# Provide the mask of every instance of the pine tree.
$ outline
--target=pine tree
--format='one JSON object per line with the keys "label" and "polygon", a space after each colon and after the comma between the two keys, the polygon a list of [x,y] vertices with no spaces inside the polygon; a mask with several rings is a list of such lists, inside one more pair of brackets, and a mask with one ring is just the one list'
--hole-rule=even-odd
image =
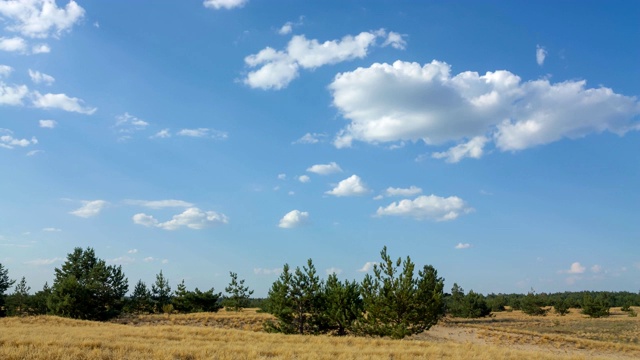
{"label": "pine tree", "polygon": [[85,250],[77,247],[72,253],[68,254],[67,259],[60,269],[55,268],[55,279],[48,305],[53,314],[74,318],[92,320],[107,320],[120,314],[124,305],[124,297],[128,289],[128,283],[120,266],[107,266],[104,260],[97,258],[93,249],[89,248]]}
{"label": "pine tree", "polygon": [[594,318],[606,317],[610,315],[610,304],[609,300],[606,295],[602,294],[597,295],[594,299],[591,295],[586,294],[584,297],[581,305],[582,309],[581,313]]}
{"label": "pine tree", "polygon": [[229,286],[225,288],[225,292],[228,294],[225,300],[226,306],[234,311],[240,311],[244,308],[248,306],[249,300],[254,291],[249,289],[249,287],[244,285],[245,280],[243,279],[238,281],[237,273],[230,272],[231,282],[230,280]]}
{"label": "pine tree", "polygon": [[283,270],[278,279],[272,285],[269,291],[266,308],[268,312],[272,314],[276,317],[275,321],[269,320],[265,322],[265,330],[269,332],[278,332],[288,334],[296,333],[296,329],[293,324],[294,314],[293,303],[291,294],[293,278],[291,274],[289,264],[284,264]]}
{"label": "pine tree", "polygon": [[540,297],[536,295],[534,290],[533,289],[521,300],[520,305],[522,311],[526,314],[533,316],[544,316],[547,314],[547,310],[543,308],[544,303]]}
{"label": "pine tree", "polygon": [[[437,277],[437,272],[432,266],[426,266],[418,273],[418,278],[414,277],[414,264],[408,256],[403,262],[400,258],[394,263],[388,255],[386,245],[381,252],[382,262],[374,267],[374,276],[367,274],[362,285],[362,295],[366,316],[361,331],[368,335],[389,336],[396,338],[400,338],[425,331],[437,323],[444,313],[443,293],[444,279]],[[402,263],[402,272],[398,271]]]}
{"label": "pine tree", "polygon": [[189,292],[187,290],[183,279],[180,284],[178,284],[173,297],[171,301],[175,310],[182,313],[188,313],[192,311],[192,307],[189,300]]}
{"label": "pine tree", "polygon": [[344,283],[339,281],[335,273],[329,276],[324,287],[324,315],[326,318],[328,329],[335,330],[337,335],[341,336],[346,334],[355,322],[362,317],[363,309],[362,299],[360,297],[360,285],[356,282],[343,281]]}
{"label": "pine tree", "polygon": [[146,285],[142,280],[139,280],[135,286],[132,295],[130,299],[130,311],[134,313],[141,314],[152,312],[153,310],[151,294]]}
{"label": "pine tree", "polygon": [[165,278],[161,270],[159,274],[156,275],[156,280],[151,289],[152,300],[154,305],[154,311],[158,313],[163,311],[163,308],[171,302],[171,288],[168,279]]}
{"label": "pine tree", "polygon": [[27,284],[24,276],[16,286],[15,285],[14,292],[8,296],[6,303],[9,315],[14,316],[20,316],[25,315],[29,313],[29,302],[30,298],[29,294],[30,288]]}
{"label": "pine tree", "polygon": [[8,276],[8,269],[5,269],[0,262],[0,317],[6,316],[5,303],[5,297],[4,292],[9,288],[15,283],[15,280],[11,280]]}

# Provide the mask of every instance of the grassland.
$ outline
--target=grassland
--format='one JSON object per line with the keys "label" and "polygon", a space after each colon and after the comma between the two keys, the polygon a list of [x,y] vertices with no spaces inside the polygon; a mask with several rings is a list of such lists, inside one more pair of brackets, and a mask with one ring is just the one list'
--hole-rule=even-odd
{"label": "grassland", "polygon": [[288,336],[261,332],[262,324],[270,315],[249,311],[234,313],[222,311],[214,314],[164,315],[137,316],[121,319],[113,323],[102,323],[74,320],[48,316],[0,319],[0,359],[14,360],[21,359],[298,359],[466,359],[582,359],[586,358],[621,359],[640,358],[640,320],[615,311],[612,317],[601,319],[588,319],[574,311],[570,315],[563,317],[552,315],[540,318],[533,318],[516,311],[501,313],[492,318],[476,320],[450,319],[423,334],[404,340],[395,340],[372,338],[313,336]]}

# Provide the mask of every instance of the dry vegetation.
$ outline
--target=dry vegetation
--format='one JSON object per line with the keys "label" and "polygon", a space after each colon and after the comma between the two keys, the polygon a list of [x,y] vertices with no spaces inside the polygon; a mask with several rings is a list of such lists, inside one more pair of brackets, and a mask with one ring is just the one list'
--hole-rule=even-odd
{"label": "dry vegetation", "polygon": [[405,359],[426,358],[449,359],[554,359],[612,358],[627,359],[640,358],[640,318],[632,318],[618,311],[613,311],[613,316],[602,319],[588,319],[574,311],[565,317],[550,314],[545,317],[530,317],[515,311],[500,313],[493,318],[473,320],[451,319],[425,333],[406,340],[394,340],[371,338],[283,335],[263,333],[261,323],[270,317],[250,310],[239,313],[227,312],[180,315],[151,315],[122,318],[113,323],[102,323],[67,319],[48,316],[0,319],[0,359],[274,359]]}

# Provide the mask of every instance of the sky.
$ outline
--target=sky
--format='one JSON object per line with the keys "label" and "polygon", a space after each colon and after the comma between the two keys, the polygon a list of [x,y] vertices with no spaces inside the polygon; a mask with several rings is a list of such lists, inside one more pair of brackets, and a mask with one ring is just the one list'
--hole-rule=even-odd
{"label": "sky", "polygon": [[416,266],[434,265],[449,291],[453,284],[484,294],[600,290],[637,292],[640,288],[640,30],[639,1],[341,1],[192,0],[188,1],[0,0],[0,262],[15,280],[24,276],[33,291],[41,289],[75,247],[90,247],[109,264],[121,265],[132,287],[140,278],[150,286],[161,269],[174,288],[183,278],[188,288],[225,290],[232,270],[260,297],[264,297],[286,263],[295,268],[312,258],[321,278],[335,272],[340,279],[362,279],[379,259],[384,245],[393,258],[410,256]]}

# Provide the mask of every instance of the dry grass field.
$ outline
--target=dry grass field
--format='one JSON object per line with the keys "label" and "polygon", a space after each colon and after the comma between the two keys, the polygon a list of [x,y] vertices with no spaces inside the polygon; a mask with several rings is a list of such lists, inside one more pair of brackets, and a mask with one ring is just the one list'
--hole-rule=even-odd
{"label": "dry grass field", "polygon": [[111,323],[80,321],[48,316],[0,319],[0,359],[244,359],[418,359],[422,358],[439,359],[633,359],[640,358],[640,320],[614,310],[612,317],[601,319],[588,319],[574,311],[565,317],[551,314],[545,317],[530,317],[515,311],[499,313],[493,318],[475,320],[449,319],[425,333],[403,340],[348,337],[340,338],[325,336],[287,336],[262,332],[262,323],[270,316],[249,310],[239,313],[226,312],[182,315],[156,315],[131,317]]}

